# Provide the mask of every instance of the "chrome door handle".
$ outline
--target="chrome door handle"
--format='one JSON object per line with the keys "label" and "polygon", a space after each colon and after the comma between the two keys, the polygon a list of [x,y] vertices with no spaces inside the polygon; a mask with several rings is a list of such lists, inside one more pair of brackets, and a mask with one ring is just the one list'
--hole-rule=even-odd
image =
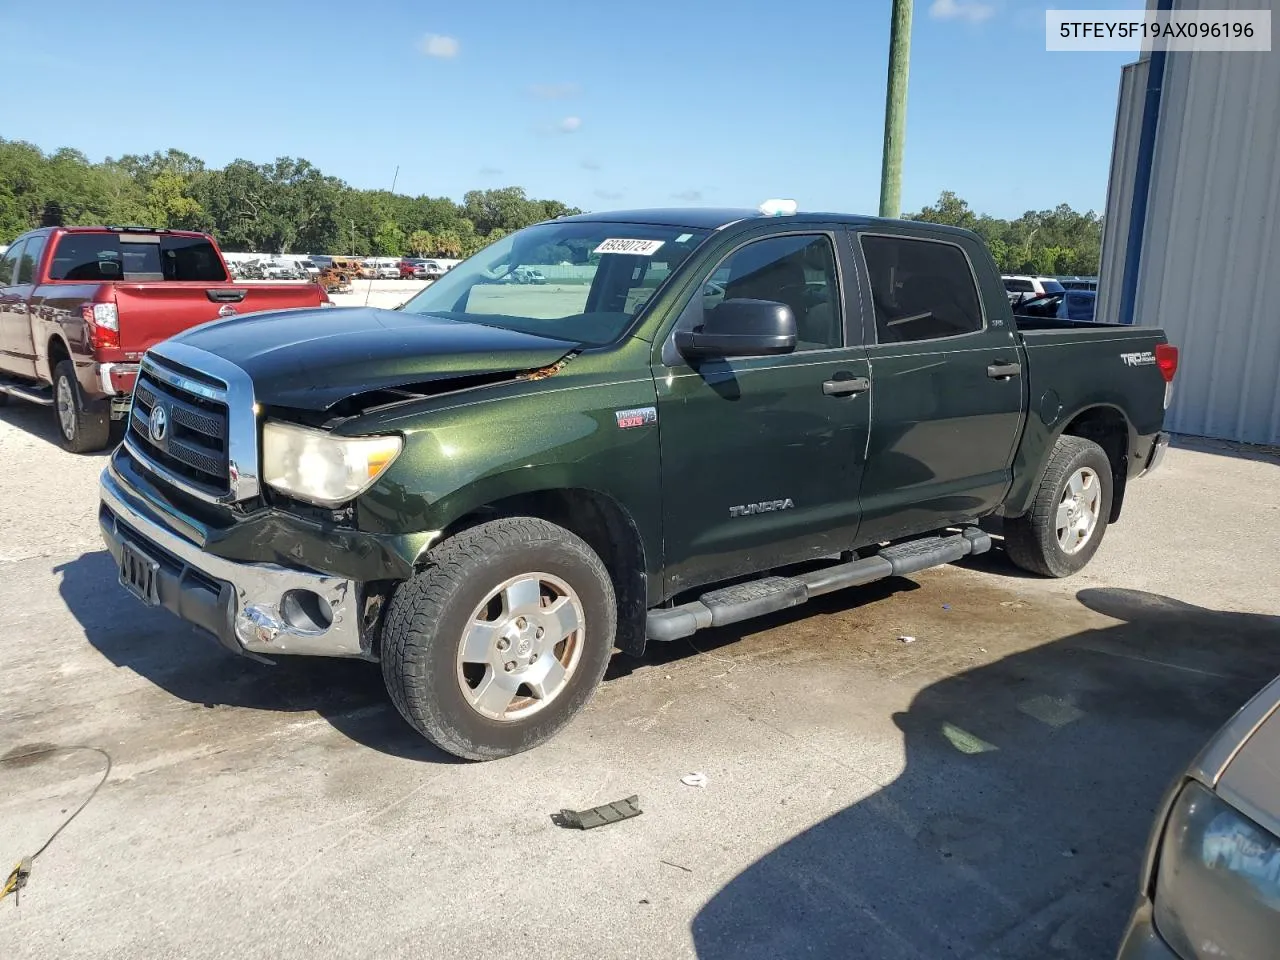
{"label": "chrome door handle", "polygon": [[824,381],[822,387],[824,395],[833,396],[855,395],[870,391],[870,380],[865,377],[850,377],[831,379]]}
{"label": "chrome door handle", "polygon": [[1003,380],[1011,378],[1020,375],[1021,369],[1020,363],[1015,362],[997,361],[988,365],[987,370],[987,376],[992,379]]}

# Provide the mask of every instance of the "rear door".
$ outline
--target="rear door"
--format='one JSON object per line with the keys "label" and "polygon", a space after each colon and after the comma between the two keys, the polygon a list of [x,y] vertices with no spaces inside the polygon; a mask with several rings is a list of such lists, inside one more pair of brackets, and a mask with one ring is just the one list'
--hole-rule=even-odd
{"label": "rear door", "polygon": [[847,299],[845,279],[854,270],[848,253],[838,242],[840,228],[815,226],[741,241],[706,269],[674,328],[693,328],[706,310],[726,298],[766,299],[788,304],[797,318],[799,345],[788,355],[706,360],[690,366],[674,349],[673,330],[667,333],[654,369],[661,448],[663,521],[667,593],[849,549],[856,538],[859,517],[857,497],[869,422],[868,374],[857,298]]}
{"label": "rear door", "polygon": [[1023,419],[1024,383],[1021,354],[1001,283],[989,269],[981,292],[973,263],[990,261],[980,246],[966,238],[944,239],[878,228],[853,235],[854,246],[862,258],[874,319],[874,341],[866,348],[871,370],[873,408],[867,459],[861,488],[862,528],[858,539],[871,543],[928,531],[989,513],[1001,502],[1011,481],[1011,465]]}

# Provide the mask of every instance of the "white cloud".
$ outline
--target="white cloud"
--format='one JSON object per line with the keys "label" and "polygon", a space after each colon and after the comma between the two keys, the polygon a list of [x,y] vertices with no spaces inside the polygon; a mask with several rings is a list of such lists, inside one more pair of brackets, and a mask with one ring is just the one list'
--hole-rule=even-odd
{"label": "white cloud", "polygon": [[982,22],[994,15],[995,9],[992,5],[973,0],[934,0],[929,9],[929,13],[932,18],[943,20],[964,20],[974,23]]}
{"label": "white cloud", "polygon": [[553,83],[551,84],[535,84],[530,87],[530,91],[534,97],[548,100],[565,99],[577,96],[580,92],[580,87],[573,83]]}
{"label": "white cloud", "polygon": [[561,119],[557,125],[557,129],[563,133],[573,133],[580,129],[582,122],[580,118],[576,116],[568,116]]}
{"label": "white cloud", "polygon": [[444,35],[428,34],[421,39],[419,46],[421,52],[430,57],[449,59],[456,57],[460,47],[459,42],[456,38]]}

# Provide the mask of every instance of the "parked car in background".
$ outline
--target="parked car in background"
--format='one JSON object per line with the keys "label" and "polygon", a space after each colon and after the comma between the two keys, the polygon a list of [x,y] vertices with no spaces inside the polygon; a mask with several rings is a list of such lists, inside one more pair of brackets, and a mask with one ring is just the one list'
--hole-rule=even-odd
{"label": "parked car in background", "polygon": [[264,279],[273,280],[293,280],[299,278],[299,269],[293,261],[278,259],[269,259],[261,262],[261,271]]}
{"label": "parked car in background", "polygon": [[1221,729],[1165,795],[1150,838],[1140,880],[1138,900],[1119,951],[1119,960],[1262,960],[1280,955],[1280,678],[1261,690]]}
{"label": "parked car in background", "polygon": [[367,259],[358,260],[358,274],[361,279],[373,279],[377,278],[378,264],[371,259]]}
{"label": "parked car in background", "polygon": [[[323,290],[316,284],[234,284],[213,238],[196,232],[99,227],[39,228],[18,237],[0,260],[0,403],[14,396],[55,409],[61,444],[73,452],[89,452],[108,446],[111,421],[126,418],[140,358],[151,346],[183,330],[218,318],[259,311],[332,305]],[[171,434],[164,422],[147,426],[164,443],[166,460],[177,468],[206,456],[180,436],[189,426],[177,426]]]}
{"label": "parked car in background", "polygon": [[1095,277],[1089,277],[1074,276],[1070,277],[1057,277],[1058,282],[1067,290],[1085,290],[1096,291],[1098,287],[1099,278]]}
{"label": "parked car in background", "polygon": [[379,279],[400,279],[401,276],[398,262],[384,262],[377,263],[375,270],[375,277]]}
{"label": "parked car in background", "polygon": [[433,280],[444,274],[445,270],[437,261],[425,258],[410,258],[402,258],[399,264],[400,279],[424,279]]}
{"label": "parked car in background", "polygon": [[1095,318],[1097,292],[1085,290],[1065,290],[1061,292],[1023,300],[1013,305],[1015,316],[1050,317],[1067,320],[1092,322]]}
{"label": "parked car in background", "polygon": [[542,284],[546,282],[546,276],[539,270],[531,267],[521,266],[513,270],[503,278],[509,282],[519,284]]}
{"label": "parked car in background", "polygon": [[[315,655],[379,660],[390,698],[411,726],[446,751],[476,760],[508,756],[548,740],[590,700],[616,646],[631,654],[711,628],[799,606],[814,597],[986,552],[993,543],[979,522],[999,515],[1008,559],[1030,572],[1062,578],[1086,566],[1142,476],[1158,466],[1168,443],[1162,427],[1179,355],[1157,326],[1098,326],[1012,316],[994,261],[976,234],[951,227],[830,214],[758,215],[751,211],[689,209],[587,214],[535,224],[496,241],[395,310],[351,307],[330,318],[306,312],[207,325],[155,346],[142,362],[133,425],[101,476],[100,526],[125,590],[214,634],[230,651],[259,656]],[[217,452],[195,473],[178,471],[143,425],[155,410],[204,398]],[[568,289],[497,282],[525,271],[530,257],[560,246],[599,256]]]}
{"label": "parked car in background", "polygon": [[300,279],[314,279],[318,278],[321,268],[311,258],[297,261],[296,266]]}
{"label": "parked car in background", "polygon": [[1005,275],[1001,278],[1011,304],[1016,304],[1022,300],[1043,296],[1049,293],[1062,292],[1065,288],[1055,279],[1048,277],[1041,277],[1022,275]]}

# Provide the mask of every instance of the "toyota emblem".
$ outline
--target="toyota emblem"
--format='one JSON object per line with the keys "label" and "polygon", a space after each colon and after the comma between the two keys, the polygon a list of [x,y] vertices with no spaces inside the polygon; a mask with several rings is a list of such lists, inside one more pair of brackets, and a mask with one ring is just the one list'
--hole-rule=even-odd
{"label": "toyota emblem", "polygon": [[158,444],[165,440],[167,433],[167,414],[163,406],[157,405],[151,409],[149,421],[149,434],[152,441]]}

